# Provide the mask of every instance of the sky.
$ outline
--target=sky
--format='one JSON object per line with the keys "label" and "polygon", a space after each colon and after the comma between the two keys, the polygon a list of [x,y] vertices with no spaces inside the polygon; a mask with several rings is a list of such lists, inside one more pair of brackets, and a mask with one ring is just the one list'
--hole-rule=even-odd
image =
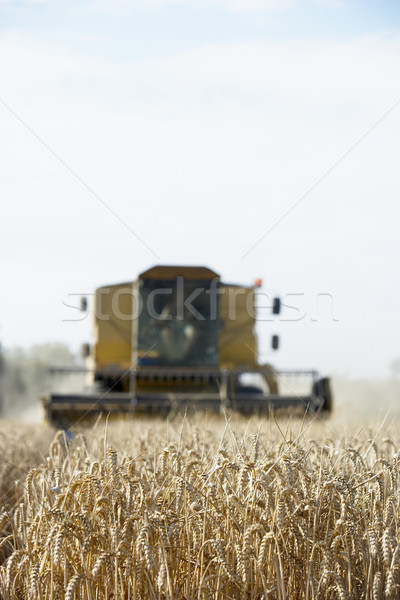
{"label": "sky", "polygon": [[[250,284],[261,277],[259,335],[260,359],[282,368],[319,368],[323,373],[360,377],[389,377],[391,363],[400,357],[399,279],[398,275],[400,204],[400,3],[391,0],[173,0],[0,0],[0,122],[1,250],[0,341],[4,349],[61,340],[75,349],[91,338],[91,318],[76,311],[79,295],[90,295],[100,285],[132,280],[155,264],[206,265],[220,274],[223,281]],[[285,309],[272,320],[266,305],[279,294]],[[281,346],[275,354],[270,348],[271,334],[280,334]]]}

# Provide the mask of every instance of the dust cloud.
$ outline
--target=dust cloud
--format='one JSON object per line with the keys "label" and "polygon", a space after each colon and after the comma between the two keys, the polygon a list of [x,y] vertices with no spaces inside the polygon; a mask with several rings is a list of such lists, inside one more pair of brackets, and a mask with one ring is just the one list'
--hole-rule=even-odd
{"label": "dust cloud", "polygon": [[1,358],[1,386],[0,397],[1,417],[25,423],[39,423],[43,421],[43,412],[39,397],[51,391],[79,391],[82,387],[83,376],[79,374],[52,376],[48,374],[49,366],[66,368],[80,366],[80,359],[72,353],[66,345],[59,343],[49,343],[41,345],[33,346],[28,349],[15,348],[10,350],[3,350]]}
{"label": "dust cloud", "polygon": [[356,421],[361,422],[373,419],[378,423],[384,419],[392,421],[400,421],[400,379],[396,377],[392,377],[379,379],[354,379],[343,376],[332,376],[332,389],[334,397],[334,414],[336,418],[352,422]]}

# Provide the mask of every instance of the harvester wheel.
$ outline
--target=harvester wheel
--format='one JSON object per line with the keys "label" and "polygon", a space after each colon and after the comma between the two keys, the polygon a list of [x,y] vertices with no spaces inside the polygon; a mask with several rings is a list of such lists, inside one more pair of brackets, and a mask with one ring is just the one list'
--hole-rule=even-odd
{"label": "harvester wheel", "polygon": [[330,414],[333,408],[333,401],[330,383],[330,378],[322,378],[314,382],[313,389],[313,395],[317,397],[321,398],[322,402],[320,411],[325,413]]}

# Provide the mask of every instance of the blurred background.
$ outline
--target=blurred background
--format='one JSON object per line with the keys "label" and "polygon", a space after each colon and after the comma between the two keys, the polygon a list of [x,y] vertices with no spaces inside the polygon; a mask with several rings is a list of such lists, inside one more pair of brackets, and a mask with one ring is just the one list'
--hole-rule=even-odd
{"label": "blurred background", "polygon": [[[1,0],[0,5],[0,157],[2,212],[0,222],[1,262],[0,328],[3,410],[28,420],[44,387],[47,364],[80,365],[80,344],[91,341],[91,316],[78,311],[80,295],[91,296],[97,286],[131,280],[154,264],[203,264],[218,272],[225,282],[250,284],[261,277],[259,337],[260,359],[282,368],[316,368],[333,377],[338,410],[351,404],[353,411],[397,411],[400,404],[400,359],[397,260],[399,255],[400,123],[400,5],[393,0],[105,0],[40,0]],[[270,319],[269,299],[279,294],[284,304],[281,316]],[[271,334],[280,334],[281,347],[275,354],[270,349]]]}

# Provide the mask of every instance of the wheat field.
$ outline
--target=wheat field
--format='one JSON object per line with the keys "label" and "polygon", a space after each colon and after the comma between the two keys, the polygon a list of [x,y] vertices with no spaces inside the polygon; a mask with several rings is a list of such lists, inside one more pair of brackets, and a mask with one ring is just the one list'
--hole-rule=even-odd
{"label": "wheat field", "polygon": [[119,599],[202,600],[215,599],[363,599],[398,598],[400,594],[399,479],[400,426],[384,424],[362,427],[318,418],[301,420],[220,418],[194,415],[165,422],[157,419],[101,423],[70,436],[44,427],[24,427],[0,422],[1,465],[0,561],[0,595],[2,599],[80,600]]}

